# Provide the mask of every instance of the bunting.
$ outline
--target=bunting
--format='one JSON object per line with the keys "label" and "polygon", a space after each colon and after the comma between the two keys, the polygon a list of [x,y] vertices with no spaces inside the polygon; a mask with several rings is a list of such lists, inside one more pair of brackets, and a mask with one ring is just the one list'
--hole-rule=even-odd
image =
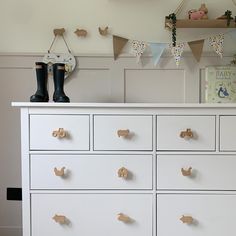
{"label": "bunting", "polygon": [[113,36],[113,48],[114,56],[114,60],[116,60],[121,53],[124,47],[128,41],[128,39],[114,35]]}
{"label": "bunting", "polygon": [[[168,48],[168,44],[169,44],[169,48],[175,60],[177,66],[179,66],[181,59],[182,54],[184,50],[186,43],[188,44],[195,58],[199,63],[203,50],[204,43],[206,39],[208,39],[209,44],[218,55],[222,58],[223,56],[223,52],[224,38],[225,34],[229,34],[233,39],[236,39],[236,30],[231,31],[224,34],[213,35],[207,38],[198,40],[192,41],[187,42],[177,43],[175,47],[171,46],[173,45],[168,43],[150,42],[148,43],[143,41],[135,40],[131,40],[131,51],[135,56],[138,63],[141,57],[149,45],[152,55],[152,59],[155,66],[158,64],[161,57],[165,49]],[[113,35],[113,41],[114,59],[116,60],[129,40],[129,39],[117,36],[118,35]]]}
{"label": "bunting", "polygon": [[198,62],[200,61],[203,49],[204,42],[205,40],[203,39],[201,40],[199,40],[188,42],[188,44],[195,58]]}
{"label": "bunting", "polygon": [[131,45],[132,49],[132,53],[136,56],[137,64],[140,60],[140,56],[141,57],[145,50],[147,45],[146,42],[135,40],[133,40]]}
{"label": "bunting", "polygon": [[161,57],[162,53],[163,53],[165,48],[166,48],[168,44],[166,43],[149,43],[149,45],[151,49],[152,54],[153,62],[155,66],[157,65]]}
{"label": "bunting", "polygon": [[174,46],[171,44],[169,45],[171,52],[174,57],[176,64],[176,66],[179,66],[181,58],[181,56],[184,50],[185,44],[186,43],[177,43],[176,46]]}
{"label": "bunting", "polygon": [[224,34],[221,34],[217,35],[209,37],[209,43],[210,45],[221,58],[223,57],[223,48],[224,38]]}
{"label": "bunting", "polygon": [[229,36],[230,35],[232,39],[236,40],[236,30],[232,30],[234,31],[229,32]]}

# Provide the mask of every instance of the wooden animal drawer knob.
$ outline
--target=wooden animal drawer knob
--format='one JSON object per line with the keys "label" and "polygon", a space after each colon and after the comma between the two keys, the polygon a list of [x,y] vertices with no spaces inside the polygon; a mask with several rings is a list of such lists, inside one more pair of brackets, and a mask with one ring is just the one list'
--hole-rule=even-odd
{"label": "wooden animal drawer knob", "polygon": [[128,129],[124,130],[121,130],[121,129],[117,131],[118,138],[119,137],[124,137],[125,138],[129,136],[130,131]]}
{"label": "wooden animal drawer knob", "polygon": [[192,174],[192,167],[189,167],[187,170],[183,168],[181,168],[181,172],[183,176],[191,176]]}
{"label": "wooden animal drawer knob", "polygon": [[51,218],[57,223],[62,224],[66,224],[67,219],[66,218],[65,216],[61,215],[59,215],[55,214],[54,217]]}
{"label": "wooden animal drawer knob", "polygon": [[193,222],[194,220],[192,216],[184,216],[184,215],[179,219],[185,224],[193,224]]}
{"label": "wooden animal drawer knob", "polygon": [[58,176],[63,177],[65,174],[65,169],[67,168],[63,167],[59,170],[55,167],[54,170],[55,175]]}
{"label": "wooden animal drawer knob", "polygon": [[193,138],[193,133],[190,128],[187,128],[186,131],[181,131],[180,136],[182,138]]}
{"label": "wooden animal drawer knob", "polygon": [[118,177],[126,179],[128,178],[129,171],[124,167],[121,167],[118,171]]}
{"label": "wooden animal drawer knob", "polygon": [[63,128],[59,128],[58,130],[53,131],[52,136],[54,137],[61,138],[65,138],[66,136],[66,132]]}
{"label": "wooden animal drawer knob", "polygon": [[125,222],[123,223],[127,223],[131,222],[131,218],[128,216],[122,213],[119,213],[117,219],[120,221]]}

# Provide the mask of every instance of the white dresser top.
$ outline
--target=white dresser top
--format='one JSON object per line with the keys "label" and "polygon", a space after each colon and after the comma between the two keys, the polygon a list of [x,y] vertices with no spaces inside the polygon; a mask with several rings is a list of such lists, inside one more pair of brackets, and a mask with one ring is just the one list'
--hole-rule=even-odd
{"label": "white dresser top", "polygon": [[41,103],[19,102],[12,102],[12,106],[19,107],[34,107],[41,108],[39,107],[46,108],[50,107],[67,108],[94,108],[92,107],[101,108],[127,108],[131,107],[136,108],[134,107],[141,108],[236,108],[236,103],[56,103],[52,102],[46,103]]}

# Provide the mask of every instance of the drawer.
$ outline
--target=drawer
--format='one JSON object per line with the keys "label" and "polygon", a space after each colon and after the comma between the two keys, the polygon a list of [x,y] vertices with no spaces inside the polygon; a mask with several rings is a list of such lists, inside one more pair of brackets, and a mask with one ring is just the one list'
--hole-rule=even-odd
{"label": "drawer", "polygon": [[236,234],[235,222],[236,216],[236,195],[180,195],[174,194],[170,195],[162,194],[157,196],[157,235],[164,236],[176,235],[187,236],[223,236],[221,235],[235,236]]}
{"label": "drawer", "polygon": [[89,150],[89,115],[30,115],[30,149],[33,150]]}
{"label": "drawer", "polygon": [[152,116],[112,116],[94,115],[94,150],[152,150]]}
{"label": "drawer", "polygon": [[104,235],[121,236],[152,236],[152,194],[86,194],[32,194],[31,202],[32,210],[32,236],[52,235],[63,236],[79,236],[77,235],[88,236],[96,235],[100,236]]}
{"label": "drawer", "polygon": [[215,151],[215,116],[157,116],[157,150],[165,151]]}
{"label": "drawer", "polygon": [[236,116],[220,116],[220,151],[236,151],[236,124]]}
{"label": "drawer", "polygon": [[157,158],[157,188],[166,190],[170,189],[175,190],[236,190],[236,181],[235,183],[236,175],[235,167],[236,165],[236,155],[158,155]]}
{"label": "drawer", "polygon": [[31,189],[152,189],[152,155],[31,155]]}

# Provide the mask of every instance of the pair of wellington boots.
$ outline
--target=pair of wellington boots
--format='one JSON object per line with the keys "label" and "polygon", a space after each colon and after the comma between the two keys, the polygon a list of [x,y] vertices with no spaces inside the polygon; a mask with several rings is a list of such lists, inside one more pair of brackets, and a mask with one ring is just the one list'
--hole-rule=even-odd
{"label": "pair of wellington boots", "polygon": [[[37,90],[35,94],[30,97],[30,102],[47,102],[49,101],[49,97],[47,88],[48,76],[48,65],[42,62],[36,62],[36,72],[37,86]],[[70,102],[70,98],[66,96],[64,92],[64,84],[65,68],[65,64],[61,63],[56,63],[54,64],[53,65],[53,76],[54,86],[53,101],[56,102]]]}

